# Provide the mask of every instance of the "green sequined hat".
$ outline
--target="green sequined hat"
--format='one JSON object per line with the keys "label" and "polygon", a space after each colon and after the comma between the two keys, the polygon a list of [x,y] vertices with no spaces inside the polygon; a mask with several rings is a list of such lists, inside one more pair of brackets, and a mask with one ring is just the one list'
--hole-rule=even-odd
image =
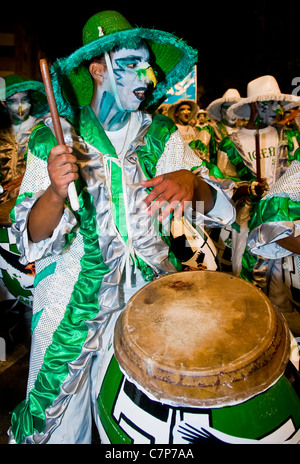
{"label": "green sequined hat", "polygon": [[41,117],[49,111],[44,85],[42,82],[32,80],[28,79],[15,75],[9,75],[4,78],[5,84],[5,98],[8,98],[16,93],[27,91],[30,91],[31,106],[30,115],[37,117]]}
{"label": "green sequined hat", "polygon": [[142,40],[146,41],[152,56],[150,60],[158,82],[153,92],[143,104],[146,108],[163,98],[167,91],[189,73],[197,60],[197,51],[190,47],[181,39],[170,33],[153,29],[133,28],[121,13],[114,11],[103,11],[92,16],[85,25],[83,31],[83,46],[68,57],[57,60],[51,69],[53,85],[59,113],[67,118],[72,120],[78,109],[90,103],[93,91],[93,82],[86,63],[93,58],[124,44],[128,48],[136,48]]}

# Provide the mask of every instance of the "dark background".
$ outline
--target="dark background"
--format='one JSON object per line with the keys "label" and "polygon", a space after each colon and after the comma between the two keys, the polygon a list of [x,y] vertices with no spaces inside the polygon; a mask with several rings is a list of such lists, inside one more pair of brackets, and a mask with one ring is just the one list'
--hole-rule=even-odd
{"label": "dark background", "polygon": [[68,55],[81,46],[81,32],[85,23],[94,13],[107,9],[114,9],[120,12],[134,25],[170,31],[198,50],[199,58],[197,70],[198,78],[198,95],[200,106],[204,108],[211,101],[222,96],[228,88],[237,88],[242,96],[246,96],[247,82],[264,74],[271,74],[276,78],[283,93],[292,93],[296,86],[291,82],[300,75],[299,38],[300,10],[300,0],[275,2],[270,0],[252,1],[230,1],[216,2],[208,0],[202,2],[196,1],[166,2],[142,1],[131,4],[110,1],[96,2],[94,0],[71,2],[52,0],[35,3],[30,2],[16,3],[5,0],[5,5],[0,7],[1,23],[10,22],[26,21],[44,53],[51,60]]}

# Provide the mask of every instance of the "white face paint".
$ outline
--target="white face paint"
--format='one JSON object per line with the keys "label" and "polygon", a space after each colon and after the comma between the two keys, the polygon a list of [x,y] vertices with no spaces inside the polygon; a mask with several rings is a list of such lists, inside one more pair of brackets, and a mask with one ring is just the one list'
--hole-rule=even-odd
{"label": "white face paint", "polygon": [[228,115],[228,110],[233,103],[226,102],[221,105],[221,121],[226,125],[232,127],[235,125],[235,121],[234,119],[230,119]]}
{"label": "white face paint", "polygon": [[97,94],[93,102],[92,107],[100,122],[105,130],[117,130],[123,127],[128,120],[130,113],[136,111],[144,100],[146,92],[148,88],[156,85],[156,79],[153,71],[149,63],[149,51],[146,45],[142,44],[138,49],[133,49],[121,48],[105,56],[107,68],[103,75],[103,81],[97,87]]}
{"label": "white face paint", "polygon": [[264,124],[268,125],[272,125],[274,122],[279,107],[281,106],[277,103],[279,102],[269,101],[264,101],[260,102],[257,102],[258,113],[259,117]]}
{"label": "white face paint", "polygon": [[23,92],[19,92],[14,94],[6,99],[6,107],[13,125],[18,125],[24,121],[28,119],[30,112],[31,106],[30,99],[28,90]]}
{"label": "white face paint", "polygon": [[149,51],[146,45],[141,45],[141,47],[137,49],[133,49],[121,48],[112,53],[112,66],[118,93],[121,104],[124,110],[131,112],[137,110],[145,98],[145,93],[150,84],[156,86],[156,80],[152,69],[149,63]]}

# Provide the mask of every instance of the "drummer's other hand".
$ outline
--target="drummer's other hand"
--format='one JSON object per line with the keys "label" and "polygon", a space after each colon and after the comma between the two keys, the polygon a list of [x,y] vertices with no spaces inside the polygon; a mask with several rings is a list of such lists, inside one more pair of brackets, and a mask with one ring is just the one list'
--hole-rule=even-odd
{"label": "drummer's other hand", "polygon": [[56,195],[62,199],[66,198],[68,194],[68,186],[71,182],[75,181],[78,177],[78,167],[76,163],[76,157],[72,154],[73,152],[72,148],[67,144],[63,145],[58,145],[52,148],[49,155],[48,160],[48,170],[51,182],[50,188]]}
{"label": "drummer's other hand", "polygon": [[144,209],[149,208],[148,215],[153,215],[160,209],[164,208],[159,215],[158,220],[162,221],[173,211],[176,209],[175,217],[177,218],[181,216],[184,210],[184,203],[193,201],[196,185],[196,176],[191,172],[185,169],[160,175],[152,179],[141,182],[143,186],[152,189],[144,201]]}
{"label": "drummer's other hand", "polygon": [[257,199],[259,199],[267,193],[269,189],[269,186],[266,179],[264,177],[260,182],[254,181],[251,183],[250,188],[250,192],[251,192],[253,196],[257,197]]}

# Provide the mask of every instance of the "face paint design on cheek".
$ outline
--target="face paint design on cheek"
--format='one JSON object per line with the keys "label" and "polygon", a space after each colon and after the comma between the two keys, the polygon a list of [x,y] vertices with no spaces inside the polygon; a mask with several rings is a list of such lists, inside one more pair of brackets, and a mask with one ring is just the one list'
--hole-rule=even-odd
{"label": "face paint design on cheek", "polygon": [[278,102],[270,101],[263,101],[258,103],[258,114],[261,121],[265,124],[269,125],[273,124],[274,121],[279,107]]}
{"label": "face paint design on cheek", "polygon": [[120,111],[115,111],[115,99],[112,93],[106,90],[105,90],[102,95],[100,103],[99,121],[106,129],[111,130],[116,130],[122,127],[127,121],[128,113]]}
{"label": "face paint design on cheek", "polygon": [[149,52],[146,45],[141,45],[141,47],[137,49],[129,49],[123,48],[115,51],[112,58],[112,64],[118,91],[118,94],[123,107],[127,111],[134,111],[138,109],[141,103],[145,98],[145,93],[151,83],[154,87],[156,84],[156,79],[153,71],[149,63]]}

